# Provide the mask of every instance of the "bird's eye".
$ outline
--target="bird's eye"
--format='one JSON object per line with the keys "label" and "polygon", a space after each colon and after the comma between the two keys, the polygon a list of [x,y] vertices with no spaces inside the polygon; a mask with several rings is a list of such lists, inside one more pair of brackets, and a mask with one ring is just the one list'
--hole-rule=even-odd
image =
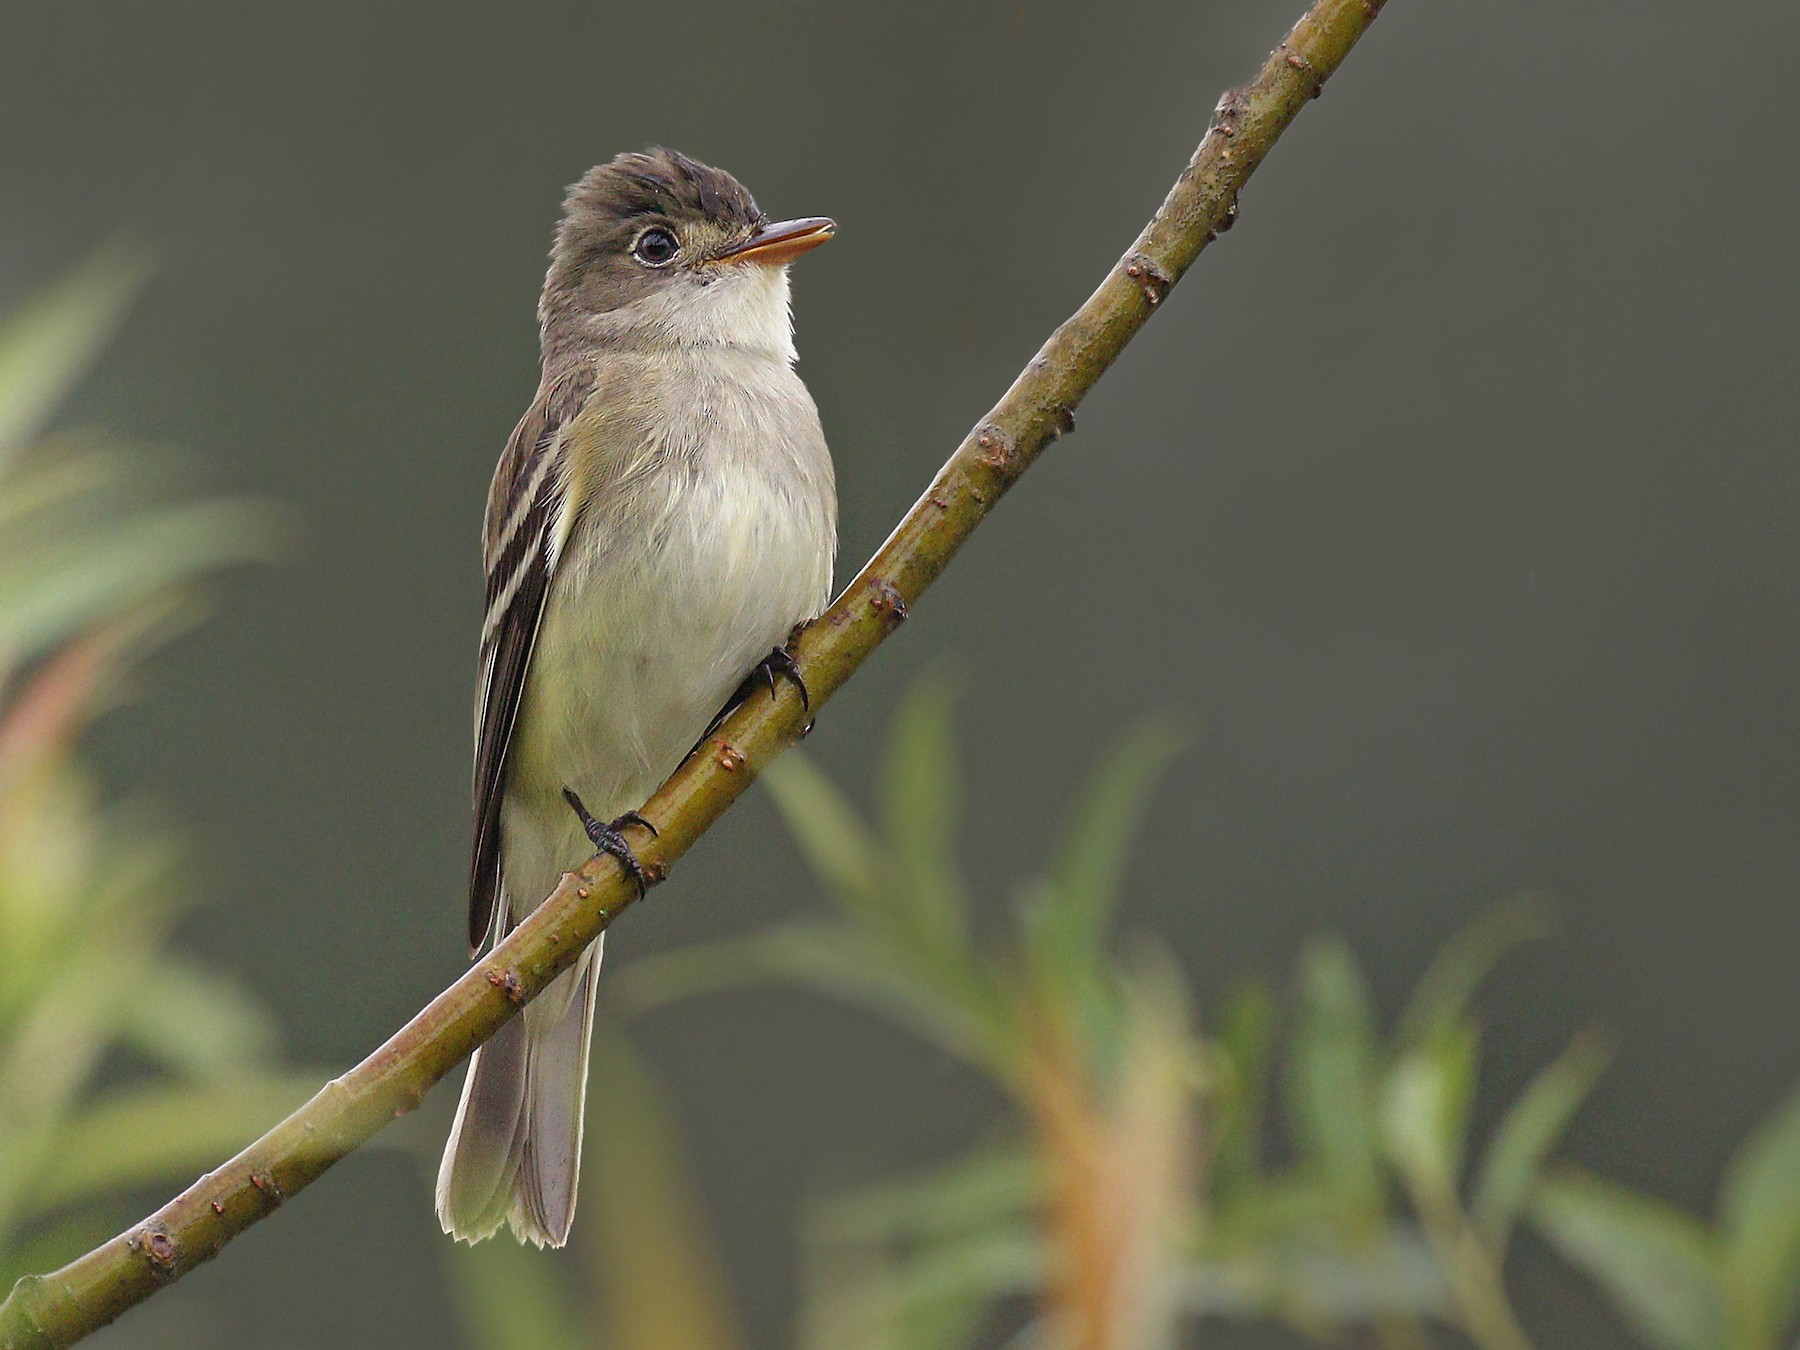
{"label": "bird's eye", "polygon": [[633,256],[645,266],[658,267],[666,264],[674,258],[679,250],[679,245],[673,233],[666,228],[654,227],[643,232],[636,241],[632,250]]}

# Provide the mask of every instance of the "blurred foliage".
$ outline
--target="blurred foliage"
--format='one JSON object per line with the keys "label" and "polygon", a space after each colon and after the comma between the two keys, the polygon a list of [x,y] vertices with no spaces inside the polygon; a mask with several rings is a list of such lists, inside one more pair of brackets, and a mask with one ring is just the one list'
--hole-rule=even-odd
{"label": "blurred foliage", "polygon": [[106,802],[79,758],[78,740],[144,655],[195,615],[195,584],[220,565],[264,553],[275,524],[268,511],[243,502],[172,500],[168,464],[147,452],[93,433],[45,434],[58,406],[110,337],[143,281],[141,260],[115,247],[0,321],[0,1282],[71,1259],[122,1223],[120,1192],[189,1176],[239,1146],[308,1095],[303,1080],[273,1073],[270,1022],[233,982],[168,949],[170,930],[194,905],[171,832],[140,805]]}
{"label": "blurred foliage", "polygon": [[[1549,1160],[1609,1057],[1601,1038],[1582,1032],[1510,1102],[1490,1104],[1491,1130],[1473,1130],[1482,1041],[1472,999],[1500,959],[1551,928],[1544,905],[1527,899],[1497,908],[1452,940],[1426,972],[1393,1027],[1383,1026],[1354,955],[1333,937],[1308,942],[1286,989],[1250,979],[1221,999],[1203,1035],[1171,959],[1152,943],[1116,952],[1112,935],[1136,824],[1179,739],[1164,720],[1144,724],[1106,757],[1080,796],[1045,872],[1022,886],[1003,942],[978,942],[956,851],[959,792],[948,694],[929,682],[907,700],[888,751],[872,822],[799,754],[783,757],[766,780],[832,902],[826,915],[640,962],[613,978],[613,995],[633,1007],[776,978],[886,1014],[989,1076],[1014,1104],[1003,1136],[939,1167],[817,1204],[802,1234],[809,1270],[797,1342],[811,1350],[947,1350],[979,1344],[1017,1350],[1150,1350],[1209,1341],[1209,1322],[1274,1321],[1317,1341],[1415,1348],[1444,1342],[1446,1326],[1481,1348],[1529,1346],[1502,1275],[1517,1227],[1528,1221],[1612,1298],[1628,1325],[1659,1350],[1772,1350],[1790,1343],[1800,1282],[1800,1095],[1746,1143],[1728,1170],[1715,1225]],[[722,1316],[728,1302],[670,1145],[675,1131],[642,1069],[604,1083],[608,1137],[590,1151],[578,1244],[597,1265],[609,1319],[587,1311],[531,1256],[502,1243],[456,1254],[477,1344],[719,1350],[739,1343]],[[688,1304],[706,1316],[670,1318]]]}

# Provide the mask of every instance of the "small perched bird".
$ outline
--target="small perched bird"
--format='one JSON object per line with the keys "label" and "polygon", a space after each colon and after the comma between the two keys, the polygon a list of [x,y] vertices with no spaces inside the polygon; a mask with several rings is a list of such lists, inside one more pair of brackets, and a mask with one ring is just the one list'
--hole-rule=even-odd
{"label": "small perched bird", "polygon": [[[569,190],[539,306],[543,377],[501,458],[489,493],[485,540],[487,608],[480,649],[469,926],[472,953],[501,940],[593,847],[613,854],[643,883],[625,832],[655,828],[632,811],[674,770],[752,673],[795,675],[780,643],[827,604],[836,542],[835,478],[815,405],[796,372],[787,263],[833,235],[834,222],[817,217],[772,223],[733,176],[665,149],[623,155],[590,171]],[[600,940],[473,1056],[440,1171],[435,1202],[444,1231],[468,1242],[491,1236],[505,1221],[524,1242],[563,1245],[574,1215]]]}

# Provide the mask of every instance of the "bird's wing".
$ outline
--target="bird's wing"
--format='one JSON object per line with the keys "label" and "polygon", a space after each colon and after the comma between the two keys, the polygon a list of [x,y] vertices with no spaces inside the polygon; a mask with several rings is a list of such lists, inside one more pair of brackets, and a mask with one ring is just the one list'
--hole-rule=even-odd
{"label": "bird's wing", "polygon": [[500,816],[509,748],[553,570],[565,501],[565,459],[571,427],[592,392],[595,378],[592,365],[584,362],[547,381],[514,432],[498,466],[489,495],[485,547],[487,605],[481,642],[474,776],[474,823],[470,877],[469,942],[473,953],[496,928],[501,873]]}

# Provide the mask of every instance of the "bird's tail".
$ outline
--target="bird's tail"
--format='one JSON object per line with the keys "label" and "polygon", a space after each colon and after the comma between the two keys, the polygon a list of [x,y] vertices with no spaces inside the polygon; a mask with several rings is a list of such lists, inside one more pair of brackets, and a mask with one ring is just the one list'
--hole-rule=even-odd
{"label": "bird's tail", "polygon": [[520,1016],[510,1021],[471,1058],[460,1103],[439,1172],[435,1201],[444,1232],[470,1243],[492,1236],[507,1221],[520,1241],[560,1248],[567,1239],[575,1209],[588,1063],[603,935],[573,968],[561,975]]}

